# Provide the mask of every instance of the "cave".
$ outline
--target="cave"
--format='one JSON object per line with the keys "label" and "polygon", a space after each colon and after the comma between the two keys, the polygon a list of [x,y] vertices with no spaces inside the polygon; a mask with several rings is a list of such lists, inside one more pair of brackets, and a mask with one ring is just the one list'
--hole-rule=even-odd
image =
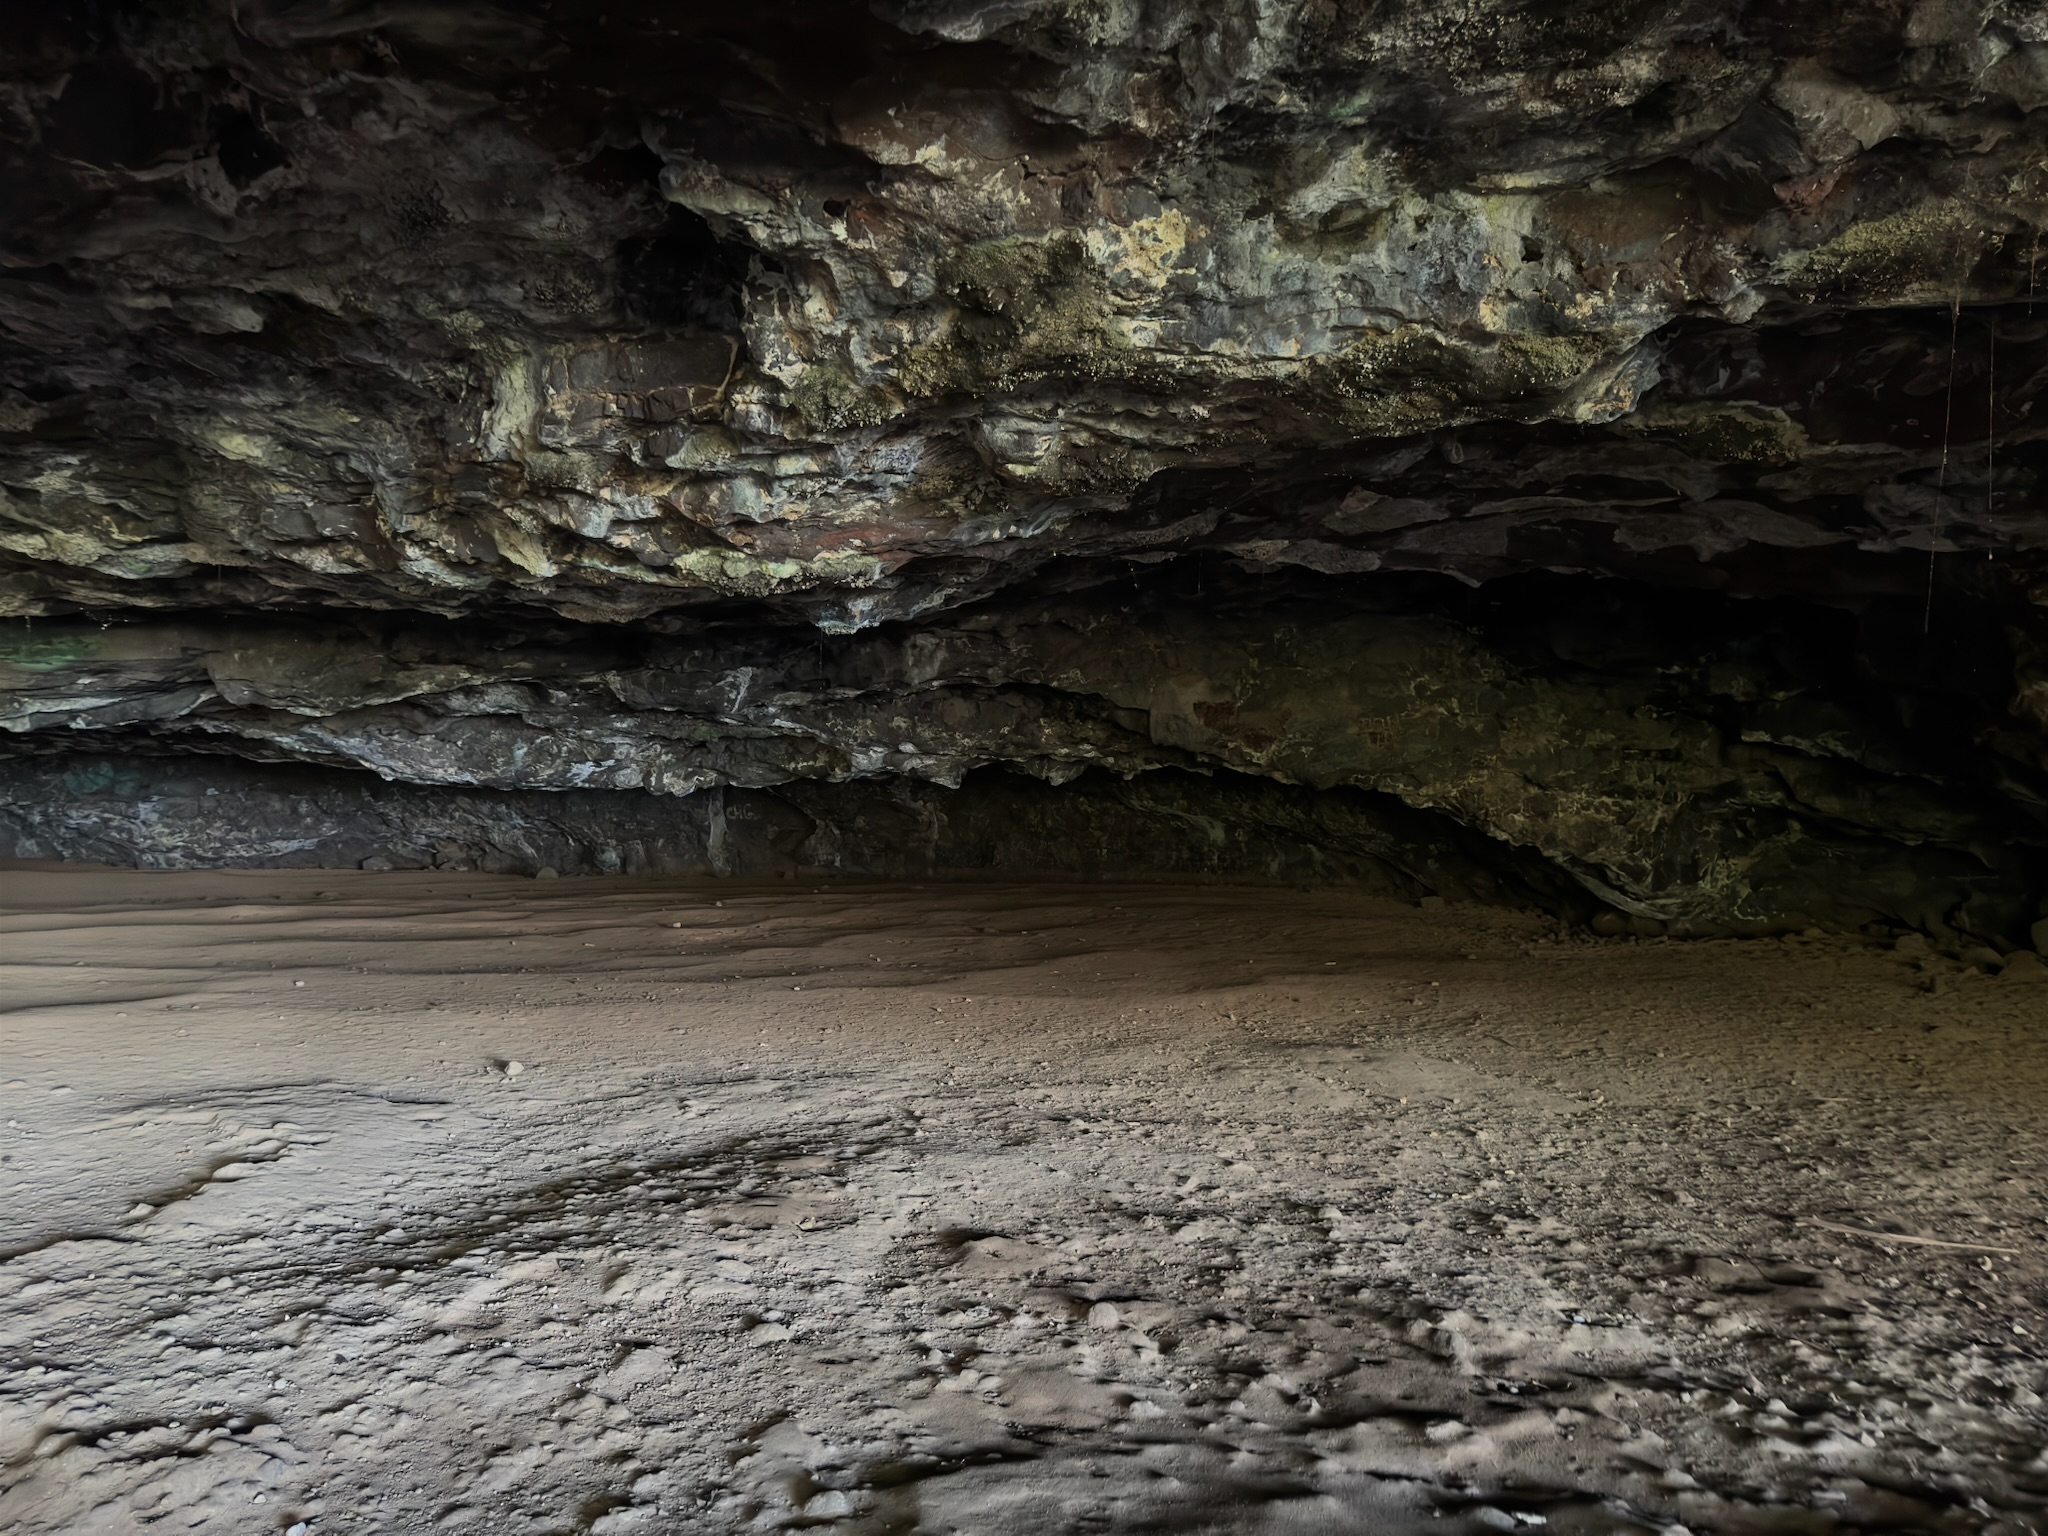
{"label": "cave", "polygon": [[2047,1528],[2048,574],[2047,10],[2035,0],[761,0],[12,0],[0,23],[0,1104],[0,1526],[19,1532],[894,1532],[2029,1532]]}

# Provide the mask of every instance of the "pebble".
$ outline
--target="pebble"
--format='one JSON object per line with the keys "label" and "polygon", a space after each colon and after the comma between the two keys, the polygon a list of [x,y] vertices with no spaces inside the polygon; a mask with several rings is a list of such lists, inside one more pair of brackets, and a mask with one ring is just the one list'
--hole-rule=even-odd
{"label": "pebble", "polygon": [[1091,1306],[1086,1316],[1087,1326],[1106,1331],[1114,1330],[1121,1325],[1121,1315],[1117,1307],[1107,1302],[1098,1302]]}
{"label": "pebble", "polygon": [[[1491,1505],[1480,1505],[1469,1512],[1475,1523],[1489,1529],[1506,1531],[1548,1525],[1547,1516],[1521,1511],[1507,1511]],[[1672,1527],[1663,1527],[1666,1532],[1680,1528]]]}
{"label": "pebble", "polygon": [[516,1060],[506,1061],[503,1071],[505,1076],[511,1077],[521,1074],[528,1069],[525,1064]]}
{"label": "pebble", "polygon": [[538,880],[551,880],[560,878],[559,871],[551,866],[544,866],[535,872],[534,878]]}

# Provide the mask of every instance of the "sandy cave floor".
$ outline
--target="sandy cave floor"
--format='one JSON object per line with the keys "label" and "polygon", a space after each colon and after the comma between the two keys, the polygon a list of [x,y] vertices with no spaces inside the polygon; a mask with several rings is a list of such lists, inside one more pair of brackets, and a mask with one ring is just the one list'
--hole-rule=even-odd
{"label": "sandy cave floor", "polygon": [[1467,907],[1428,911],[1342,894],[1216,888],[693,884],[321,872],[137,874],[0,871],[0,1529],[9,1532],[850,1532],[2033,1531],[2048,1523],[2043,1374],[2048,989],[1912,963],[1848,937],[1687,944],[1564,939],[1537,917]]}

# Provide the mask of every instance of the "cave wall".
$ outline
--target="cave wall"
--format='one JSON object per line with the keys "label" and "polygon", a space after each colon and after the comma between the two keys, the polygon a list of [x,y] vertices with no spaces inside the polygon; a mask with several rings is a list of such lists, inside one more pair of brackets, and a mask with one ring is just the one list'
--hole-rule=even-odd
{"label": "cave wall", "polygon": [[[1535,857],[1504,857],[1480,835],[1385,796],[1303,790],[1255,777],[1166,770],[1132,778],[1092,771],[1063,786],[999,769],[978,769],[952,788],[899,777],[754,790],[719,787],[681,798],[607,789],[536,792],[413,786],[352,772],[225,759],[67,756],[17,764],[0,783],[0,858],[39,862],[53,856],[149,868],[361,868],[560,876],[681,875],[718,878],[853,875],[901,879],[1053,878],[1102,880],[1195,879],[1360,889],[1391,898],[1533,903],[1584,918],[1598,909]],[[1720,927],[1634,921],[1640,933],[1731,931]]]}
{"label": "cave wall", "polygon": [[1704,933],[1823,921],[2023,944],[2048,892],[2048,516],[2039,488],[2048,313],[2034,304],[2047,190],[2048,6],[1981,0],[1696,4],[1009,3],[789,0],[744,10],[631,3],[24,2],[0,22],[0,443],[0,851],[121,861],[1255,875],[1522,900]]}

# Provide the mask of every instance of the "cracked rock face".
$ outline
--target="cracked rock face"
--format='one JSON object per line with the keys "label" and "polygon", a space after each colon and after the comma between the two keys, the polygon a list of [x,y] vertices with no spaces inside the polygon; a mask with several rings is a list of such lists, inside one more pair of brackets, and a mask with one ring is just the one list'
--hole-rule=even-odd
{"label": "cracked rock face", "polygon": [[1412,895],[1507,896],[1700,932],[1827,921],[2022,944],[2048,893],[2048,533],[2035,405],[2048,364],[2048,303],[2034,305],[2048,190],[2048,8],[2016,0],[1858,0],[1850,5],[1117,3],[790,0],[742,9],[637,3],[25,3],[0,22],[0,438],[0,837],[15,854],[149,862],[443,862],[514,868],[1050,869],[1361,879]]}

